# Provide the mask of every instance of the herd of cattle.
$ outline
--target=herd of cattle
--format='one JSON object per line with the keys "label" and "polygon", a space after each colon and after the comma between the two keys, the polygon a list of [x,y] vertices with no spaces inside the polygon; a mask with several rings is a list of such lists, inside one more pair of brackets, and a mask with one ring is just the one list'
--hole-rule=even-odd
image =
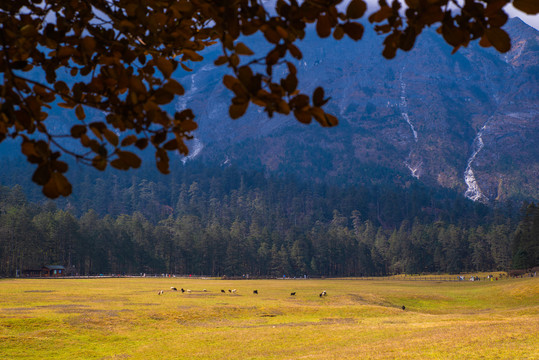
{"label": "herd of cattle", "polygon": [[[181,288],[180,291],[183,293],[188,293],[188,294],[192,292],[192,290],[188,289]],[[319,297],[327,296],[327,293],[324,289],[319,295]],[[229,293],[233,294],[237,293],[237,289],[228,289]],[[164,290],[160,290],[159,292],[158,290],[158,295],[163,295],[165,291]],[[179,290],[175,287],[171,287],[170,290],[173,291],[177,291]],[[256,288],[254,291],[253,289],[253,294],[258,295],[258,291]],[[295,296],[297,292],[292,292],[291,291],[290,296]],[[221,293],[225,293],[226,295],[226,291],[223,289],[221,289]],[[203,289],[203,292],[207,292],[207,289]]]}

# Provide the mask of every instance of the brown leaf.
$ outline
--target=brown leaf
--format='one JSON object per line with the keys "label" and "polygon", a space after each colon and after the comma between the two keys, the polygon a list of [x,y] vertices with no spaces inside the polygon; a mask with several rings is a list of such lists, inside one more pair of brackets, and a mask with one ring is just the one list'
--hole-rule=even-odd
{"label": "brown leaf", "polygon": [[348,18],[352,19],[356,19],[362,17],[365,12],[367,8],[366,3],[362,0],[352,0],[348,6],[347,9],[346,14]]}
{"label": "brown leaf", "polygon": [[21,149],[22,153],[28,157],[32,156],[36,157],[40,157],[39,156],[35,149],[35,145],[33,142],[29,141],[24,141],[21,146]]}
{"label": "brown leaf", "polygon": [[397,48],[396,46],[392,44],[389,44],[385,46],[383,51],[382,54],[385,58],[390,59],[394,58],[396,55]]}
{"label": "brown leaf", "polygon": [[140,167],[141,163],[141,159],[138,156],[131,152],[125,151],[117,151],[117,155],[118,155],[120,160],[125,163],[128,167],[136,168]]}
{"label": "brown leaf", "polygon": [[281,86],[287,91],[285,92],[291,93],[295,91],[297,87],[298,83],[298,81],[295,75],[290,73],[286,78],[281,80]]}
{"label": "brown leaf", "polygon": [[121,22],[120,20],[119,27],[122,28],[126,28],[129,30],[127,31],[132,31],[136,28],[135,24],[127,20],[122,20]]}
{"label": "brown leaf", "polygon": [[173,63],[168,59],[164,57],[160,57],[156,59],[156,64],[159,70],[161,71],[165,78],[169,78],[172,73],[174,69]]}
{"label": "brown leaf", "polygon": [[62,94],[66,94],[69,93],[69,88],[65,82],[63,81],[59,81],[54,84],[54,89],[58,92]]}
{"label": "brown leaf", "polygon": [[147,147],[148,143],[149,143],[147,138],[141,138],[137,140],[136,139],[135,146],[141,150],[143,150]]}
{"label": "brown leaf", "polygon": [[134,135],[129,135],[122,140],[121,145],[123,147],[129,146],[137,141],[137,137]]}
{"label": "brown leaf", "polygon": [[338,25],[335,29],[333,33],[333,37],[337,40],[341,40],[344,36],[345,33],[343,27],[340,25]]}
{"label": "brown leaf", "polygon": [[164,88],[160,88],[154,93],[153,97],[156,104],[163,105],[170,103],[174,98],[174,94],[168,91]]}
{"label": "brown leaf", "polygon": [[242,55],[253,55],[254,53],[252,50],[247,47],[244,43],[240,42],[236,45],[235,49],[237,54]]}
{"label": "brown leaf", "polygon": [[188,67],[182,62],[180,62],[180,66],[186,71],[191,72],[192,70],[192,69]]}
{"label": "brown leaf", "polygon": [[290,104],[291,105],[296,109],[298,110],[302,110],[307,107],[309,106],[309,97],[303,94],[299,94],[293,98]]}
{"label": "brown leaf", "polygon": [[348,22],[344,24],[343,25],[343,29],[346,34],[352,39],[357,41],[361,39],[364,31],[364,29],[362,25],[358,23],[352,22]]}
{"label": "brown leaf", "polygon": [[47,197],[52,198],[56,198],[61,195],[66,196],[70,195],[72,191],[72,187],[66,177],[62,174],[57,172],[53,172],[49,180],[43,187],[43,192]]}
{"label": "brown leaf", "polygon": [[504,11],[500,10],[500,11],[496,13],[491,16],[489,16],[488,22],[490,26],[494,28],[494,27],[498,28],[501,27],[507,22],[508,16]]}
{"label": "brown leaf", "polygon": [[199,54],[192,50],[188,49],[183,49],[185,50],[182,50],[185,59],[195,61],[202,61],[203,59],[203,57]]}
{"label": "brown leaf", "polygon": [[381,22],[393,15],[393,11],[390,7],[386,6],[382,6],[378,11],[374,13],[369,16],[369,22],[373,23],[378,22],[376,23]]}
{"label": "brown leaf", "polygon": [[245,114],[249,104],[249,102],[244,102],[246,103],[236,104],[232,104],[229,109],[229,114],[232,119],[237,119]]}
{"label": "brown leaf", "polygon": [[38,167],[34,173],[31,180],[39,185],[44,185],[50,180],[51,174],[51,169],[49,168],[48,163],[43,163],[38,166]]}
{"label": "brown leaf", "polygon": [[238,81],[236,78],[230,75],[225,75],[223,78],[223,83],[228,89],[232,90],[234,86]]}
{"label": "brown leaf", "polygon": [[531,15],[535,15],[539,13],[539,1],[535,0],[513,0],[513,6],[519,10]]}
{"label": "brown leaf", "polygon": [[279,42],[281,38],[277,31],[276,31],[272,28],[268,26],[263,31],[263,33],[266,39],[271,43],[275,44],[279,43]]}
{"label": "brown leaf", "polygon": [[167,134],[165,131],[161,131],[159,132],[158,132],[154,135],[151,138],[152,144],[156,145],[160,144],[164,141],[166,140]]}
{"label": "brown leaf", "polygon": [[92,54],[94,51],[96,47],[96,42],[94,38],[89,36],[85,36],[81,41],[81,46],[84,52],[88,54]]}
{"label": "brown leaf", "polygon": [[326,125],[323,126],[332,127],[338,125],[338,120],[335,116],[326,113],[325,115],[326,117]]}
{"label": "brown leaf", "polygon": [[177,141],[176,139],[172,139],[163,145],[163,147],[164,149],[169,151],[176,150],[177,148]]}
{"label": "brown leaf", "polygon": [[293,57],[299,60],[300,59],[302,59],[302,54],[298,47],[293,44],[289,43],[287,47],[288,50]]}
{"label": "brown leaf", "polygon": [[109,143],[115,147],[118,146],[119,140],[118,136],[112,131],[108,129],[104,129],[103,132],[104,137],[106,138]]}
{"label": "brown leaf", "polygon": [[57,103],[57,106],[68,109],[74,109],[72,108],[76,105],[73,103]]}
{"label": "brown leaf", "polygon": [[253,78],[253,73],[250,67],[248,66],[243,66],[238,69],[238,78],[247,88],[251,82],[252,76]]}
{"label": "brown leaf", "polygon": [[239,65],[240,61],[239,56],[237,54],[233,53],[230,57],[230,63],[233,67],[237,67]]}
{"label": "brown leaf", "polygon": [[284,100],[281,100],[278,105],[278,112],[288,115],[290,112],[290,107],[288,103]]}
{"label": "brown leaf", "polygon": [[442,26],[442,34],[447,43],[455,47],[457,47],[465,43],[467,39],[466,38],[466,33],[462,29],[452,26],[448,26],[444,24]]}
{"label": "brown leaf", "polygon": [[295,66],[290,62],[286,62],[289,72],[290,73],[295,75],[297,72],[297,70]]}
{"label": "brown leaf", "polygon": [[110,165],[115,168],[121,170],[128,170],[129,168],[125,162],[120,159],[115,159],[110,162]]}
{"label": "brown leaf", "polygon": [[289,35],[287,31],[283,28],[281,26],[277,26],[276,29],[277,33],[284,39],[287,39]]}
{"label": "brown leaf", "polygon": [[503,30],[499,28],[489,28],[484,31],[490,43],[499,51],[503,53],[509,51],[511,47],[510,39],[507,33]]}
{"label": "brown leaf", "polygon": [[101,140],[103,140],[102,136],[102,132],[103,130],[106,126],[101,122],[94,122],[89,125],[89,126],[91,130],[94,134],[97,137]]}
{"label": "brown leaf", "polygon": [[75,109],[75,111],[76,115],[79,120],[84,120],[86,116],[85,115],[83,107],[79,104]]}
{"label": "brown leaf", "polygon": [[185,91],[183,87],[180,83],[173,79],[169,79],[167,83],[163,86],[164,89],[174,94],[182,96],[180,95],[182,95],[186,92]]}
{"label": "brown leaf", "polygon": [[294,115],[298,121],[305,124],[309,124],[311,121],[311,114],[308,112],[307,111],[295,110],[294,113]]}
{"label": "brown leaf", "polygon": [[74,138],[79,138],[84,134],[85,134],[87,130],[86,126],[82,125],[74,125],[71,129],[71,136]]}
{"label": "brown leaf", "polygon": [[191,109],[186,109],[180,112],[176,112],[174,118],[177,120],[183,121],[188,120],[192,120],[196,117]]}
{"label": "brown leaf", "polygon": [[129,85],[132,91],[133,91],[140,94],[146,94],[146,88],[143,83],[138,77],[134,76],[133,76],[129,78]]}
{"label": "brown leaf", "polygon": [[156,164],[159,171],[164,174],[168,174],[170,172],[169,169],[169,159],[168,155],[165,150],[161,148],[157,148],[156,151]]}
{"label": "brown leaf", "polygon": [[106,157],[100,155],[96,155],[92,160],[92,166],[101,171],[103,171],[105,170],[107,165],[107,161]]}
{"label": "brown leaf", "polygon": [[68,166],[66,162],[56,160],[52,162],[52,168],[58,172],[63,173],[64,173],[68,170]]}
{"label": "brown leaf", "polygon": [[403,36],[400,37],[400,41],[399,46],[402,50],[407,51],[411,50],[415,42],[416,36],[415,30],[413,28],[409,27],[404,31]]}
{"label": "brown leaf", "polygon": [[325,14],[321,14],[318,18],[318,20],[316,26],[316,30],[319,36],[322,38],[328,37],[331,33],[331,21],[329,15]]}
{"label": "brown leaf", "polygon": [[222,65],[226,63],[227,63],[228,60],[226,56],[219,56],[214,62],[215,65],[217,66]]}
{"label": "brown leaf", "polygon": [[312,101],[313,99],[313,104],[318,107],[323,106],[325,102],[324,99],[324,89],[321,87],[317,87],[314,92],[313,94]]}
{"label": "brown leaf", "polygon": [[73,55],[76,51],[74,48],[67,46],[63,46],[65,47],[61,47],[57,52],[56,56],[60,58],[68,57]]}

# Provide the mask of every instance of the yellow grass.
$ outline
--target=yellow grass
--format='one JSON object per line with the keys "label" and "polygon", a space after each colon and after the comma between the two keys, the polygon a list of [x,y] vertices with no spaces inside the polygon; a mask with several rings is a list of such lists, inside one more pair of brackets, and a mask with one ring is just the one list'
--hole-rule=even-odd
{"label": "yellow grass", "polygon": [[[345,279],[339,280],[254,280],[236,281],[168,278],[144,279],[13,279],[0,281],[0,359],[539,359],[539,278],[493,281],[467,282],[411,281],[390,280],[382,281]],[[192,290],[190,294],[170,290],[171,286]],[[320,298],[319,293],[326,289],[328,296]],[[238,289],[234,295],[228,289]],[[164,295],[157,295],[159,290],[164,290]],[[251,293],[256,288],[260,295]]]}

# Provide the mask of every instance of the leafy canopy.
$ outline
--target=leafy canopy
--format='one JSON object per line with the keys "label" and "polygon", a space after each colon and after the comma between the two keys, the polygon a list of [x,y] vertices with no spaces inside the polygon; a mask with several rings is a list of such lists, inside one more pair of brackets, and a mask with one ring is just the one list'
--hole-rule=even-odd
{"label": "leafy canopy", "polygon": [[[67,163],[59,159],[62,154],[71,155],[80,162],[104,171],[108,165],[123,170],[140,167],[141,160],[132,150],[154,146],[157,169],[164,174],[169,172],[169,152],[189,153],[185,143],[197,126],[190,108],[170,116],[163,108],[184,93],[184,87],[173,78],[175,71],[190,71],[189,62],[202,61],[201,51],[210,45],[221,46],[222,54],[214,63],[228,66],[232,72],[223,78],[223,84],[235,94],[228,110],[232,119],[241,117],[251,103],[263,108],[268,115],[292,113],[299,122],[308,124],[314,119],[323,126],[335,126],[339,120],[322,108],[329,100],[320,86],[310,96],[299,89],[296,69],[290,58],[301,59],[303,54],[296,44],[304,37],[307,24],[314,24],[318,35],[339,40],[346,36],[356,41],[362,38],[364,27],[357,21],[366,14],[367,5],[364,0],[278,0],[271,11],[255,0],[8,0],[0,2],[0,142],[8,137],[22,139],[21,150],[29,162],[38,165],[31,179],[43,187],[44,195],[54,198],[71,194],[71,185],[64,175],[68,169]],[[508,17],[502,8],[512,0],[418,0],[393,1],[379,0],[379,8],[368,17],[377,32],[385,35],[383,54],[387,59],[394,58],[398,49],[409,51],[424,28],[435,24],[445,41],[457,49],[479,38],[479,44],[506,53],[510,48],[510,38],[502,28]],[[54,107],[72,109],[78,121],[67,134],[53,134],[47,125],[48,110]],[[256,54],[239,38],[261,32],[271,48],[266,54]],[[539,0],[513,0],[514,7],[530,14],[539,13]],[[61,139],[66,137],[77,139],[84,150],[77,152],[66,146]],[[90,108],[106,114],[98,122],[86,116]],[[275,66],[285,66],[288,70],[283,78],[274,74]],[[67,84],[65,73],[71,77]]]}

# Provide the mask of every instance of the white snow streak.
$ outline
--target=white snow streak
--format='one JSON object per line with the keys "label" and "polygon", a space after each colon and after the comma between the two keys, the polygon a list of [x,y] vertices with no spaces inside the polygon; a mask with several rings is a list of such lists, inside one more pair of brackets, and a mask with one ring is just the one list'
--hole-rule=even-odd
{"label": "white snow streak", "polygon": [[192,160],[199,155],[202,150],[204,147],[203,143],[198,139],[194,137],[193,142],[193,149],[191,150],[190,151],[189,155],[181,159],[182,163],[185,164],[188,160]]}
{"label": "white snow streak", "polygon": [[406,161],[404,163],[410,171],[412,176],[418,179],[420,178],[420,175],[421,165],[424,163],[422,162],[414,166],[409,163],[410,162]]}
{"label": "white snow streak", "polygon": [[[400,86],[400,101],[399,106],[401,111],[401,115],[408,124],[411,130],[414,137],[414,140],[417,144],[418,140],[418,135],[410,119],[407,109],[406,88],[406,84],[403,80],[403,76],[404,66],[399,76]],[[414,164],[410,162],[413,149],[409,152],[408,157],[404,162],[405,166],[410,170],[412,176],[419,179],[420,175],[421,168],[422,162]]]}
{"label": "white snow streak", "polygon": [[464,195],[468,198],[473,201],[484,201],[488,200],[483,194],[476,179],[472,168],[472,164],[474,161],[477,155],[482,149],[484,147],[484,143],[482,137],[487,125],[491,118],[489,118],[477,134],[474,140],[472,145],[474,150],[472,154],[467,163],[467,167],[464,173],[464,179],[467,186],[468,187]]}
{"label": "white snow streak", "polygon": [[415,142],[419,141],[418,140],[418,136],[416,131],[409,117],[407,110],[406,89],[406,85],[402,78],[402,72],[401,70],[400,77],[400,88],[401,86],[400,101],[401,115],[409,125],[413,134]]}

